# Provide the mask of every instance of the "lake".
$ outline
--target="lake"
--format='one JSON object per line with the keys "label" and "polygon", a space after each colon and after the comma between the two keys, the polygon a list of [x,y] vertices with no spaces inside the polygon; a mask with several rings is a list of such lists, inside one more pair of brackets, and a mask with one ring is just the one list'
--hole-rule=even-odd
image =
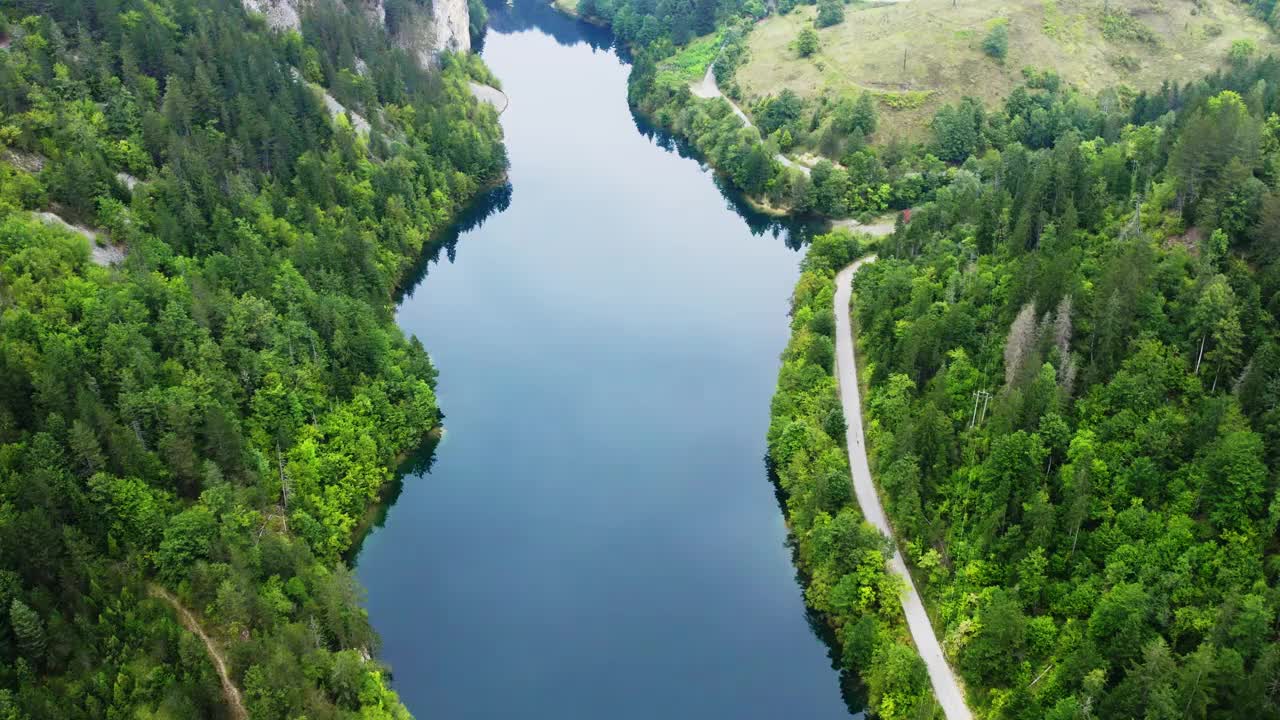
{"label": "lake", "polygon": [[626,102],[627,65],[603,31],[571,21],[538,2],[494,8],[482,54],[511,100],[503,121],[511,163],[510,186],[485,195],[436,255],[426,260],[399,305],[398,322],[427,346],[440,372],[438,391],[447,431],[435,450],[413,460],[355,561],[400,696],[418,718],[700,718],[849,718],[827,645],[804,607],[780,509],[764,463],[770,400],[788,330],[788,297],[798,274],[800,228],[782,228],[742,207],[703,166],[633,116]]}

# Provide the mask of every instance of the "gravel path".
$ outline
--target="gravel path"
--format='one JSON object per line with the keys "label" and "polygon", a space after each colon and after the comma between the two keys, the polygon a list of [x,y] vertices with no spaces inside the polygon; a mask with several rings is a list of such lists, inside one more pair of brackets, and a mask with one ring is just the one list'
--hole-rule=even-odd
{"label": "gravel path", "polygon": [[[837,328],[836,368],[842,406],[847,423],[847,444],[855,494],[864,515],[870,523],[890,538],[894,537],[870,474],[864,438],[860,396],[850,318],[851,281],[860,265],[876,260],[872,256],[859,260],[838,273],[836,278],[835,309]],[[905,589],[901,601],[909,629],[917,649],[927,667],[936,698],[943,709],[947,720],[970,720],[972,716],[965,703],[963,693],[955,676],[946,661],[936,635],[895,540],[890,569],[904,580]]]}
{"label": "gravel path", "polygon": [[[697,97],[705,99],[721,98],[727,101],[733,111],[745,124],[749,129],[754,126],[747,114],[731,99],[724,95],[719,89],[714,73],[714,63],[710,63],[702,81],[694,83],[691,87],[691,92]],[[778,153],[774,156],[776,160],[785,166],[798,170],[807,176],[811,173],[809,167],[796,162],[782,154]]]}

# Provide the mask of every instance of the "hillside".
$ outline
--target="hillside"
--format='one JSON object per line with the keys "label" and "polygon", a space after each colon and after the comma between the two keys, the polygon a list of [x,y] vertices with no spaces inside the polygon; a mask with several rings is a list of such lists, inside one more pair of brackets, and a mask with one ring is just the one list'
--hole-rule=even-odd
{"label": "hillside", "polygon": [[474,98],[467,84],[490,78],[478,58],[447,53],[425,67],[349,4],[323,0],[302,4],[299,30],[275,28],[237,3],[208,0],[15,1],[0,9],[0,717],[18,720],[124,718],[408,718],[376,655],[378,640],[361,605],[362,591],[342,560],[397,462],[439,425],[434,368],[420,343],[403,335],[391,315],[394,291],[433,237],[480,191],[505,176],[506,158],[494,110]]}
{"label": "hillside", "polygon": [[1276,99],[1251,90],[1277,82],[1280,65],[1269,60],[1204,79],[1178,98],[1181,109],[1129,128],[1115,141],[1061,132],[1052,147],[1032,152],[1018,144],[987,148],[879,248],[880,259],[854,277],[855,312],[870,391],[865,404],[876,478],[976,713],[991,720],[1098,718],[1278,718],[1277,570],[1280,342],[1279,195],[1274,176]]}
{"label": "hillside", "polygon": [[[1146,91],[1166,80],[1199,78],[1223,64],[1234,42],[1247,39],[1265,51],[1277,45],[1269,27],[1250,15],[1244,5],[1229,0],[1159,3],[1143,0],[1053,0],[1000,3],[993,1],[911,0],[904,3],[848,6],[845,22],[818,29],[819,49],[814,55],[802,59],[792,47],[802,28],[812,27],[818,6],[802,5],[784,15],[773,15],[757,24],[748,38],[749,57],[735,77],[748,101],[789,89],[801,97],[838,96],[866,90],[876,93],[884,116],[881,137],[919,137],[940,106],[968,96],[996,105],[1024,81],[1023,68],[1049,69],[1090,95],[1120,84]],[[999,24],[1006,24],[1010,47],[1003,62],[983,52],[984,38]]]}
{"label": "hillside", "polygon": [[[748,37],[748,58],[735,75],[747,101],[788,89],[807,99],[869,90],[879,95],[885,121],[880,128],[882,138],[905,135],[917,140],[938,108],[966,96],[978,98],[991,107],[1024,82],[1023,67],[1053,71],[1088,95],[1118,85],[1151,90],[1167,79],[1184,81],[1200,77],[1223,64],[1234,41],[1252,40],[1262,52],[1278,46],[1268,26],[1250,15],[1246,5],[1226,0],[1152,2],[1148,0],[1051,0],[1004,3],[991,0],[911,0],[890,5],[847,5],[844,22],[818,30],[818,52],[804,59],[791,47],[802,29],[813,25],[817,6],[803,5],[784,15],[773,15],[758,23]],[[999,24],[1007,25],[1008,51],[1003,62],[984,54],[983,43],[989,32]]]}

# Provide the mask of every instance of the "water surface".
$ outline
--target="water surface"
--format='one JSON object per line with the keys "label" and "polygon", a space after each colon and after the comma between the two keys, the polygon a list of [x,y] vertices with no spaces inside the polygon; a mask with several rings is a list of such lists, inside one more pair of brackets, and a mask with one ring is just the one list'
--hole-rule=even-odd
{"label": "water surface", "polygon": [[797,274],[796,241],[726,197],[709,172],[635,119],[625,103],[627,66],[599,32],[532,4],[494,10],[483,53],[512,101],[503,121],[511,161],[510,186],[487,196],[402,300],[398,322],[427,345],[440,371],[439,393],[448,429],[433,458],[419,458],[358,556],[358,575],[368,589],[368,607],[401,698],[419,718],[700,718],[848,718],[826,646],[810,626],[785,539],[785,529],[762,459],[779,353],[787,340],[787,299]]}

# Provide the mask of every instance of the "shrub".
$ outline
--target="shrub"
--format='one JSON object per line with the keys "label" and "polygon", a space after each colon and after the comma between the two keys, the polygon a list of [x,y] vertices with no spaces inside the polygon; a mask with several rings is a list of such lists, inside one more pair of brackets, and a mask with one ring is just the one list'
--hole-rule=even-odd
{"label": "shrub", "polygon": [[815,21],[815,25],[819,28],[827,27],[838,24],[844,20],[844,10],[842,0],[819,0],[818,5],[818,12]]}
{"label": "shrub", "polygon": [[799,34],[795,42],[795,48],[799,56],[803,58],[809,57],[816,53],[819,48],[819,39],[817,33],[811,28],[804,28]]}
{"label": "shrub", "polygon": [[1108,40],[1117,41],[1132,40],[1156,45],[1160,43],[1154,32],[1131,14],[1113,9],[1105,14],[1102,19],[1102,36]]}
{"label": "shrub", "polygon": [[986,37],[983,43],[983,49],[986,54],[998,60],[1003,61],[1007,55],[1008,51],[1008,29],[1004,22],[993,27]]}
{"label": "shrub", "polygon": [[1117,69],[1129,72],[1138,72],[1141,68],[1141,64],[1139,60],[1131,55],[1123,54],[1122,55],[1114,56],[1109,59],[1110,64]]}
{"label": "shrub", "polygon": [[1247,39],[1233,41],[1228,53],[1228,57],[1231,63],[1236,66],[1241,66],[1247,63],[1256,51],[1257,47],[1254,41]]}

